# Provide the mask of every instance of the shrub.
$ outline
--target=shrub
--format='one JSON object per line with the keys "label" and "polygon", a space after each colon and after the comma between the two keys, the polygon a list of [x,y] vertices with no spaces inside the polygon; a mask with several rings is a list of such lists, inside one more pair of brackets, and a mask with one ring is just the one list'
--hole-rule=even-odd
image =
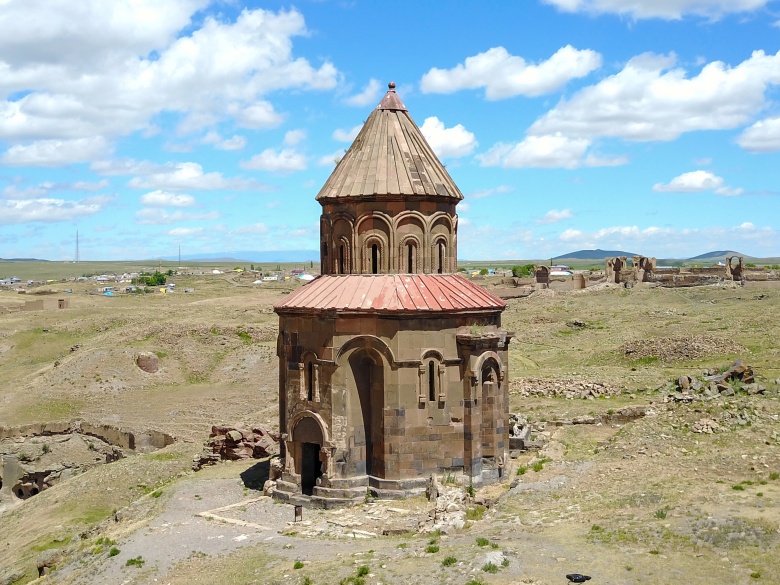
{"label": "shrub", "polygon": [[112,547],[109,551],[109,557],[112,557],[117,555],[122,551],[116,547]]}
{"label": "shrub", "polygon": [[442,566],[446,567],[451,566],[457,563],[457,559],[453,556],[447,556],[442,562]]}
{"label": "shrub", "polygon": [[144,565],[145,561],[140,555],[139,556],[127,560],[125,566],[135,566],[140,568]]}
{"label": "shrub", "polygon": [[369,574],[370,570],[368,566],[363,565],[358,568],[357,572],[357,576],[359,577],[363,577]]}
{"label": "shrub", "polygon": [[490,545],[490,541],[486,538],[482,537],[477,537],[476,542],[477,546],[482,547]]}
{"label": "shrub", "polygon": [[304,567],[304,563],[300,561],[295,561],[294,566],[293,564],[293,569],[300,569]]}
{"label": "shrub", "polygon": [[439,546],[434,544],[431,544],[426,547],[425,552],[428,553],[436,553],[440,550]]}
{"label": "shrub", "polygon": [[466,520],[479,521],[483,519],[486,508],[483,506],[479,505],[473,508],[468,508],[466,511]]}
{"label": "shrub", "polygon": [[498,572],[498,566],[491,562],[490,562],[482,566],[482,571],[494,574]]}

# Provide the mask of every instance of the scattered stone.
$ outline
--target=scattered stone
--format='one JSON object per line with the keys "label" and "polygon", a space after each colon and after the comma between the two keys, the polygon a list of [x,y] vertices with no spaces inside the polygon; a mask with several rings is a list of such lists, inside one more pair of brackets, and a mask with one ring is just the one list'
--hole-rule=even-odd
{"label": "scattered stone", "polygon": [[593,399],[606,396],[622,395],[623,389],[619,387],[600,382],[588,382],[574,379],[552,380],[516,378],[510,381],[510,393],[524,397],[534,396],[545,397],[562,397],[568,399]]}
{"label": "scattered stone", "polygon": [[704,418],[699,420],[694,423],[691,429],[694,433],[699,433],[710,434],[721,431],[721,426],[714,420],[708,418]]}

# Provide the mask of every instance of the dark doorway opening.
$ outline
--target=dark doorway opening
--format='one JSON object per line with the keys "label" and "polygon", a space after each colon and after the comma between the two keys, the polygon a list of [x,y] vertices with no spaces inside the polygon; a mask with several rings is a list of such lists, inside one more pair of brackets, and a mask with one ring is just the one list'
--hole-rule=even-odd
{"label": "dark doorway opening", "polygon": [[305,495],[312,495],[317,479],[322,475],[321,468],[320,457],[319,457],[321,445],[312,443],[302,443],[301,476],[301,481],[302,493]]}

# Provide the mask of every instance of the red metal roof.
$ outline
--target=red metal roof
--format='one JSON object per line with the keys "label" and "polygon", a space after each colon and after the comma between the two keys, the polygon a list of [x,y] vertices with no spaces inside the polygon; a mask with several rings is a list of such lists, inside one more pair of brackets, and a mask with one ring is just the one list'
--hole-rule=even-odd
{"label": "red metal roof", "polygon": [[458,274],[388,274],[384,275],[326,275],[318,277],[273,305],[276,312],[324,311],[383,313],[438,312],[466,312],[504,309],[506,305],[503,300]]}

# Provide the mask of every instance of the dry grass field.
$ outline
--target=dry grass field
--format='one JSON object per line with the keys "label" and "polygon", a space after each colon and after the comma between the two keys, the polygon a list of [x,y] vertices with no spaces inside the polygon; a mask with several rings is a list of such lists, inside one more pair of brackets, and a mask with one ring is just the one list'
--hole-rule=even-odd
{"label": "dry grass field", "polygon": [[[647,584],[780,583],[780,397],[780,288],[773,282],[677,289],[600,287],[570,293],[541,292],[509,301],[503,324],[517,334],[511,344],[512,411],[528,416],[544,446],[520,455],[509,468],[516,485],[494,485],[476,494],[496,504],[470,507],[468,527],[448,534],[418,534],[417,527],[432,508],[424,499],[368,504],[339,513],[306,509],[304,523],[293,526],[291,506],[264,501],[251,478],[262,468],[256,462],[227,463],[192,473],[191,462],[215,423],[276,425],[277,364],[275,355],[277,320],[270,306],[296,285],[284,283],[256,286],[226,275],[176,277],[177,289],[194,288],[191,294],[98,296],[87,294],[88,284],[73,285],[70,309],[0,314],[0,426],[79,420],[134,430],[155,429],[176,436],[176,443],[153,453],[131,454],[115,463],[96,466],[23,502],[0,501],[0,583],[28,583],[38,578],[37,561],[42,554],[56,557],[55,568],[41,583],[240,583],[308,585],[434,583],[563,585],[567,572],[587,573],[595,584]],[[667,381],[726,367],[739,357],[754,368],[765,394],[737,393],[693,402],[665,402]],[[589,400],[522,396],[524,385],[599,381],[621,391],[613,396]],[[636,405],[650,406],[648,416],[621,424],[554,424],[578,416],[603,415]],[[149,375],[133,363],[139,351],[154,352],[161,370]],[[16,448],[43,454],[45,440],[17,440]],[[16,305],[31,297],[0,291],[0,307]],[[715,433],[693,432],[701,418],[719,422]],[[218,519],[197,515],[218,509]]]}

